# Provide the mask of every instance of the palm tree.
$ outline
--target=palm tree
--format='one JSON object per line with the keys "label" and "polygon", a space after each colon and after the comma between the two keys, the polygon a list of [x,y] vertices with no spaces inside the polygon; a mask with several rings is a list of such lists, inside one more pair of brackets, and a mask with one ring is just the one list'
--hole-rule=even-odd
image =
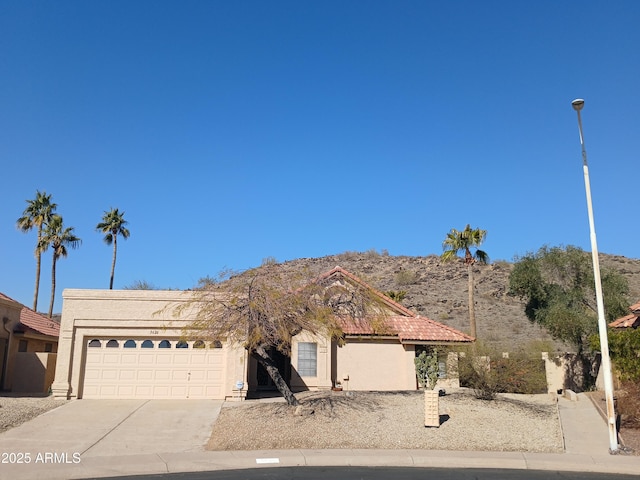
{"label": "palm tree", "polygon": [[[487,253],[477,248],[482,244],[486,237],[487,232],[478,228],[473,230],[468,224],[462,232],[452,228],[443,243],[444,252],[440,258],[444,261],[450,261],[458,258],[458,252],[464,252],[464,262],[467,266],[468,274],[468,291],[470,330],[470,335],[475,338],[477,336],[474,306],[474,294],[473,265],[477,262],[484,264],[488,263],[489,259]],[[474,253],[470,252],[475,246],[476,248]]]}
{"label": "palm tree", "polygon": [[53,250],[51,295],[48,316],[52,317],[55,296],[56,278],[56,263],[59,257],[67,257],[67,247],[76,248],[81,244],[81,239],[76,236],[73,232],[73,227],[64,228],[63,221],[61,216],[56,214],[52,216],[45,228],[38,248],[42,251],[46,250],[49,245]]}
{"label": "palm tree", "polygon": [[22,216],[17,220],[17,227],[25,233],[30,231],[33,227],[37,227],[37,239],[35,252],[36,260],[36,275],[33,306],[33,310],[36,311],[39,291],[39,287],[41,268],[41,254],[43,251],[40,247],[42,236],[43,227],[49,222],[57,206],[56,204],[51,202],[51,195],[48,195],[44,192],[36,191],[36,198],[32,200],[27,200],[27,206],[24,211]]}
{"label": "palm tree", "polygon": [[117,251],[117,236],[120,235],[126,240],[130,235],[130,231],[124,226],[128,223],[123,217],[125,212],[119,212],[118,209],[111,208],[109,212],[104,212],[101,223],[96,226],[97,230],[105,234],[104,241],[107,245],[113,244],[113,254],[110,279],[110,289],[113,289],[113,285]]}

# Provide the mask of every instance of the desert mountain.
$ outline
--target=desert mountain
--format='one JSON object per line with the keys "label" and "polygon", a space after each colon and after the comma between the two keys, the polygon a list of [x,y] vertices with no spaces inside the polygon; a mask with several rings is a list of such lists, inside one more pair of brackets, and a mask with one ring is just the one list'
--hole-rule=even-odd
{"label": "desert mountain", "polygon": [[[308,269],[314,276],[339,265],[383,292],[394,291],[407,292],[401,304],[423,315],[469,334],[469,326],[467,300],[467,277],[466,266],[460,261],[443,263],[437,255],[422,257],[394,256],[374,251],[360,253],[350,252],[318,258],[303,258],[281,263],[282,269]],[[513,351],[520,348],[532,348],[555,351],[572,351],[571,347],[554,340],[545,330],[529,321],[524,314],[524,303],[518,298],[508,294],[508,279],[514,265],[504,260],[486,265],[474,265],[476,314],[479,340],[505,351]],[[640,300],[640,260],[617,256],[601,254],[601,266],[615,269],[628,279],[630,290],[630,304]]]}

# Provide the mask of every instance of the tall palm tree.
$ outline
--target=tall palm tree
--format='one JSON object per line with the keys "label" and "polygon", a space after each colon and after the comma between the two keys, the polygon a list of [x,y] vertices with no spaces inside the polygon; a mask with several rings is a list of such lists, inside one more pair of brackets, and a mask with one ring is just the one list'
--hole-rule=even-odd
{"label": "tall palm tree", "polygon": [[42,237],[39,246],[40,250],[43,251],[50,245],[53,252],[52,271],[51,295],[48,316],[52,317],[55,296],[56,278],[56,264],[59,257],[67,257],[67,247],[76,248],[81,244],[81,239],[76,236],[73,232],[73,227],[64,228],[63,221],[61,216],[56,214],[52,216],[50,220],[44,229]]}
{"label": "tall palm tree", "polygon": [[35,227],[37,228],[37,239],[35,251],[36,261],[36,275],[33,304],[33,310],[36,311],[39,292],[39,287],[41,268],[41,255],[43,251],[40,247],[43,229],[50,220],[57,206],[56,204],[51,202],[51,195],[47,195],[46,192],[36,191],[36,197],[32,200],[27,200],[27,206],[22,215],[17,221],[17,227],[22,231],[26,233]]}
{"label": "tall palm tree", "polygon": [[[468,291],[470,330],[470,335],[476,339],[477,334],[474,303],[474,293],[473,266],[476,262],[484,264],[488,263],[489,259],[487,253],[477,248],[482,244],[486,237],[487,232],[478,228],[472,229],[470,225],[466,225],[465,229],[461,231],[452,228],[443,243],[443,247],[444,251],[441,257],[442,261],[450,261],[458,258],[458,252],[464,252],[464,262],[467,267],[468,273]],[[471,251],[475,246],[475,252]]]}
{"label": "tall palm tree", "polygon": [[126,240],[130,235],[130,231],[124,226],[128,223],[123,217],[125,212],[119,212],[118,209],[111,208],[111,210],[107,212],[105,211],[101,222],[96,227],[97,230],[105,234],[104,241],[107,245],[113,244],[113,254],[110,279],[110,284],[109,288],[113,290],[113,285],[117,251],[117,236],[120,235]]}

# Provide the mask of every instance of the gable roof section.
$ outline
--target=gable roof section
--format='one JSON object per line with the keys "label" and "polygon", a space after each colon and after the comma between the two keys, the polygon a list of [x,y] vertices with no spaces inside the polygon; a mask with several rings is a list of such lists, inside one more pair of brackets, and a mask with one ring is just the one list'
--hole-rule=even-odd
{"label": "gable roof section", "polygon": [[347,279],[372,293],[376,297],[380,299],[387,307],[399,314],[409,316],[416,316],[416,314],[407,308],[396,302],[389,297],[368,284],[355,275],[347,271],[340,266],[336,266],[331,270],[321,275],[317,280],[323,280],[335,277],[342,277]]}
{"label": "gable roof section", "polygon": [[[318,278],[321,280],[340,276],[370,291],[373,295],[381,300],[394,314],[384,319],[389,329],[389,336],[397,336],[402,343],[421,342],[440,342],[463,343],[474,342],[473,338],[453,328],[425,317],[421,317],[414,312],[398,303],[366,283],[356,276],[338,266]],[[360,322],[356,320],[344,318],[340,321],[344,334],[355,336],[377,336],[368,322]]]}

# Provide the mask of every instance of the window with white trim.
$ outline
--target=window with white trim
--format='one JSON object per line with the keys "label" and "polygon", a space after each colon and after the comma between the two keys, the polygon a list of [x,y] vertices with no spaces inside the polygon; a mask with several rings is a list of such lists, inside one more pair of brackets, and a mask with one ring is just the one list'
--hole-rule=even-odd
{"label": "window with white trim", "polygon": [[300,342],[298,345],[298,374],[302,377],[313,377],[317,376],[317,343],[309,342]]}

